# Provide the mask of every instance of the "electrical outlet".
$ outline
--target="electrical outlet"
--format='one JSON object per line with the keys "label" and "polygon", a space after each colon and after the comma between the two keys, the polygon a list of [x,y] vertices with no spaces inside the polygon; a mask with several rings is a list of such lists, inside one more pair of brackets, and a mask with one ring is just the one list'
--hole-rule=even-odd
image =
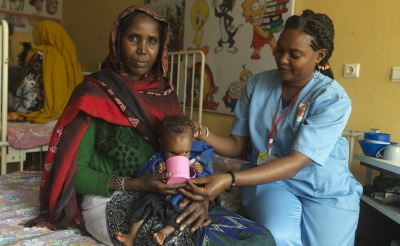
{"label": "electrical outlet", "polygon": [[344,67],[344,74],[343,76],[347,78],[358,78],[359,76],[360,64],[345,64]]}
{"label": "electrical outlet", "polygon": [[400,67],[392,67],[391,80],[391,82],[400,82]]}

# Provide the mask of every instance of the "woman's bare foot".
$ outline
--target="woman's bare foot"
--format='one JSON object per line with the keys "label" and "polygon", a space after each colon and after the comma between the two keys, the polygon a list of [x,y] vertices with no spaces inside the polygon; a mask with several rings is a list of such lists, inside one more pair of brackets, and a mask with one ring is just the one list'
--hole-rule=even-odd
{"label": "woman's bare foot", "polygon": [[134,241],[141,226],[143,225],[144,221],[145,220],[140,220],[140,221],[132,225],[130,230],[128,234],[127,234],[120,232],[116,232],[114,235],[117,240],[126,246],[134,246]]}
{"label": "woman's bare foot", "polygon": [[158,245],[162,245],[167,237],[172,234],[175,230],[172,226],[168,225],[165,225],[160,231],[156,232],[153,234],[153,238],[154,242]]}

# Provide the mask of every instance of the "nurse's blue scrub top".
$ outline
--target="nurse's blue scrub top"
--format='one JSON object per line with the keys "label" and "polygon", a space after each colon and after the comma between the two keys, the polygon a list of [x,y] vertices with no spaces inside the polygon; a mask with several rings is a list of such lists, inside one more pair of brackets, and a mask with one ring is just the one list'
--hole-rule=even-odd
{"label": "nurse's blue scrub top", "polygon": [[[362,186],[353,176],[349,170],[348,165],[349,149],[347,140],[341,136],[351,112],[351,101],[347,94],[337,81],[321,74],[317,79],[312,79],[302,90],[285,116],[277,127],[274,139],[271,155],[281,157],[287,155],[291,150],[295,150],[305,155],[311,159],[312,163],[297,173],[293,178],[275,181],[298,196],[310,199],[333,207],[355,211],[359,211],[359,202],[362,192]],[[231,134],[239,136],[249,136],[251,143],[251,150],[249,154],[250,163],[256,164],[259,152],[268,153],[268,143],[274,115],[282,93],[282,83],[277,70],[268,70],[255,75],[249,78],[235,108],[235,117]],[[281,104],[278,111],[277,120],[284,111]]]}

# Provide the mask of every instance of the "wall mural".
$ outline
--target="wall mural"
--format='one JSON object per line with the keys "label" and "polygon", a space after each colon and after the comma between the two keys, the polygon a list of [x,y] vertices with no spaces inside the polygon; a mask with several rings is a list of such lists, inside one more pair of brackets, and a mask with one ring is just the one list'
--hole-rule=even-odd
{"label": "wall mural", "polygon": [[184,13],[178,18],[184,25],[176,21],[171,22],[171,30],[179,30],[172,33],[172,36],[182,35],[174,38],[178,40],[183,36],[183,44],[171,46],[172,50],[202,50],[206,56],[206,66],[204,80],[204,94],[203,109],[209,111],[227,114],[233,114],[237,100],[246,83],[247,78],[266,69],[276,68],[272,53],[285,21],[294,11],[294,0],[193,0],[189,1],[181,0],[145,0],[145,4],[162,14],[169,20],[168,13],[171,13],[171,18],[179,13]]}
{"label": "wall mural", "polygon": [[145,5],[151,8],[156,11],[168,21],[170,25],[170,34],[169,51],[178,51],[183,50],[184,46],[184,37],[185,15],[185,0],[144,0]]}
{"label": "wall mural", "polygon": [[13,29],[13,31],[20,32],[25,32],[32,33],[32,27],[38,22],[45,19],[51,19],[59,23],[61,22],[62,16],[62,0],[0,0],[0,18],[6,20]]}

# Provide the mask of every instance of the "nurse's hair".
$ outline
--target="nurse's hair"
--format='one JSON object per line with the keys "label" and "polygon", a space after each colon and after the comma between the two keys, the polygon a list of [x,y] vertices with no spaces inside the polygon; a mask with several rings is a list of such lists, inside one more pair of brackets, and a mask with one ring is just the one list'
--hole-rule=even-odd
{"label": "nurse's hair", "polygon": [[329,65],[328,61],[331,56],[334,49],[334,26],[332,21],[326,14],[316,13],[308,9],[303,11],[302,15],[294,15],[288,18],[285,23],[284,29],[292,28],[290,29],[296,29],[304,32],[312,37],[311,43],[310,45],[313,50],[316,51],[320,49],[327,49],[327,55],[316,66],[316,70],[318,70],[323,74],[333,79],[333,73]]}

